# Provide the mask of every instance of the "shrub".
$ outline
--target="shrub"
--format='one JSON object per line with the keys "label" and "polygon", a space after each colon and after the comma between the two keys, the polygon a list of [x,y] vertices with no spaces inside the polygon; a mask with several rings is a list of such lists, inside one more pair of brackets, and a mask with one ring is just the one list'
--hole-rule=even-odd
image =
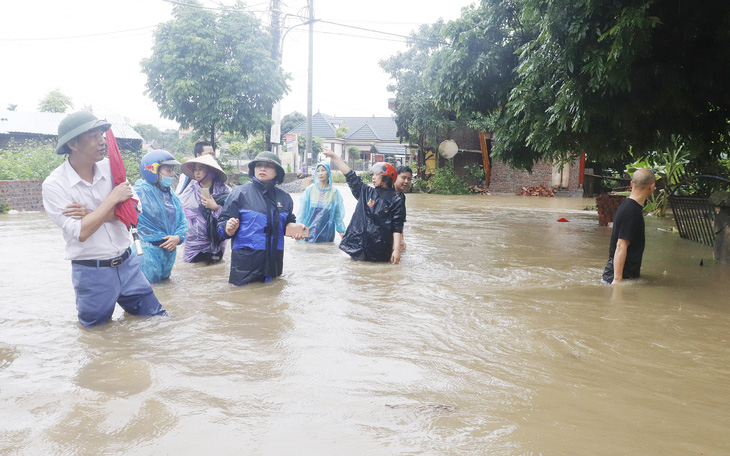
{"label": "shrub", "polygon": [[433,193],[452,195],[468,194],[469,192],[466,182],[454,173],[453,164],[453,160],[447,160],[445,165],[436,170],[430,182],[430,188]]}
{"label": "shrub", "polygon": [[340,172],[333,172],[331,176],[332,178],[333,183],[345,183],[346,179],[344,175]]}
{"label": "shrub", "polygon": [[55,145],[49,142],[37,141],[27,141],[20,144],[10,143],[7,149],[0,150],[0,180],[44,180],[58,166],[65,160],[65,156],[56,154],[55,149]]}

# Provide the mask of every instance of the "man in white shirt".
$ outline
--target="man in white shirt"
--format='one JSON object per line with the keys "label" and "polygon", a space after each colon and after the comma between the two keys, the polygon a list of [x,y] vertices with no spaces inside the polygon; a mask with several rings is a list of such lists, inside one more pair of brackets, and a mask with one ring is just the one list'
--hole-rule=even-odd
{"label": "man in white shirt", "polygon": [[130,253],[131,237],[126,227],[114,214],[116,205],[132,197],[134,193],[128,180],[114,187],[109,160],[105,158],[106,144],[104,133],[112,125],[84,111],[68,115],[58,126],[59,139],[56,150],[57,154],[68,154],[68,159],[52,172],[43,184],[43,201],[46,212],[62,230],[66,245],[65,259],[72,260],[72,275],[79,321],[86,327],[103,323],[111,319],[116,302],[128,313],[142,316],[167,315],[155,295],[149,283],[140,270],[141,258]]}

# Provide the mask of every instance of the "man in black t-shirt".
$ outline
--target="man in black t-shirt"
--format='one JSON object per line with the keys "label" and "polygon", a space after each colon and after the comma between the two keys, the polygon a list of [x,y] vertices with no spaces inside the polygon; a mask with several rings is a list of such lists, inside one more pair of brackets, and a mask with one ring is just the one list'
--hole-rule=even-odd
{"label": "man in black t-shirt", "polygon": [[631,195],[620,206],[615,214],[613,228],[609,250],[609,258],[602,277],[604,283],[613,284],[620,282],[624,279],[631,279],[639,277],[645,243],[645,229],[643,215],[643,207],[647,199],[653,194],[655,187],[655,176],[647,169],[639,169],[634,173],[631,183]]}

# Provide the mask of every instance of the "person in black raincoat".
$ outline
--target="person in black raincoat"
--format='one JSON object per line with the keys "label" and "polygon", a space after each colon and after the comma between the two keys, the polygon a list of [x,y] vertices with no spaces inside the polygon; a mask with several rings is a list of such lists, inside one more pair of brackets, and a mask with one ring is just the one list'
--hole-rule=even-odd
{"label": "person in black raincoat", "polygon": [[395,192],[393,187],[396,177],[395,167],[387,163],[379,162],[373,165],[371,169],[374,187],[367,186],[346,163],[336,154],[326,149],[323,154],[332,160],[345,176],[352,193],[357,200],[357,204],[346,232],[338,247],[356,260],[380,262],[389,261],[397,265],[400,260],[400,246],[402,239],[403,224],[406,214],[403,198]]}
{"label": "person in black raincoat", "polygon": [[287,227],[291,227],[294,239],[302,239],[305,226],[297,223],[293,210],[293,201],[288,193],[276,187],[284,179],[284,171],[277,156],[270,152],[261,152],[249,165],[249,174],[253,182],[235,188],[226,201],[218,222],[218,234],[225,239],[232,238],[231,268],[229,282],[234,285],[241,286],[254,281],[266,282],[282,274],[284,238]]}

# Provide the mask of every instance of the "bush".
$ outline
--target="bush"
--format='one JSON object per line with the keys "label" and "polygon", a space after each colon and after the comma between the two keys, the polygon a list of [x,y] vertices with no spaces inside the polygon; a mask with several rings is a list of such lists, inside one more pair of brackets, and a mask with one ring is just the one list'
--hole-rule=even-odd
{"label": "bush", "polygon": [[8,213],[11,209],[11,207],[7,201],[5,200],[0,200],[0,214]]}
{"label": "bush", "polygon": [[44,180],[58,166],[65,160],[65,156],[56,154],[55,149],[55,144],[49,142],[35,141],[27,141],[20,144],[10,143],[7,149],[0,150],[0,180]]}
{"label": "bush", "polygon": [[430,188],[433,193],[452,195],[468,194],[470,193],[467,187],[467,183],[454,173],[453,164],[453,160],[447,160],[445,165],[436,170],[430,182]]}
{"label": "bush", "polygon": [[344,175],[340,172],[333,172],[331,176],[332,178],[333,183],[345,183],[346,179]]}
{"label": "bush", "polygon": [[141,178],[140,166],[142,157],[148,152],[144,150],[140,150],[135,152],[124,150],[120,150],[120,153],[125,166],[126,174],[128,181],[134,185],[137,180]]}

